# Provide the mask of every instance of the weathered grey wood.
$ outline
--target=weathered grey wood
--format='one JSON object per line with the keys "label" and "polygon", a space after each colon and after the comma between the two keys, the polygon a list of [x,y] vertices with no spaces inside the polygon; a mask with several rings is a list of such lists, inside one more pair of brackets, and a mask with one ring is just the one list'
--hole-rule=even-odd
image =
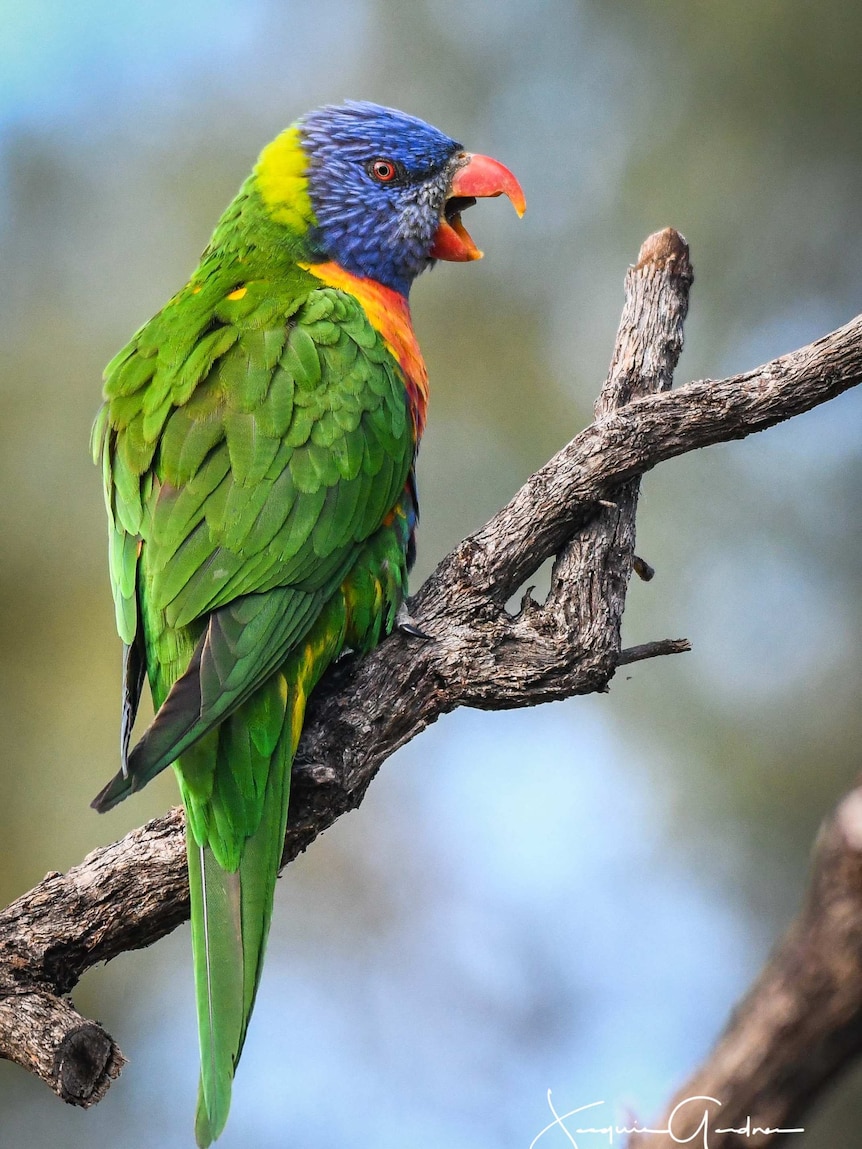
{"label": "weathered grey wood", "polygon": [[[342,813],[358,805],[382,761],[444,713],[464,704],[497,710],[606,689],[617,665],[687,649],[685,640],[664,640],[620,651],[620,624],[632,565],[638,478],[665,459],[702,446],[750,434],[812,407],[862,381],[862,317],[809,347],[742,375],[667,392],[679,354],[691,275],[685,241],[670,229],[648,239],[626,280],[626,300],[610,374],[599,399],[596,420],[526,482],[507,506],[445,558],[410,603],[411,616],[428,642],[399,631],[363,661],[345,660],[329,672],[313,698],[297,761],[284,861],[289,862]],[[181,810],[175,810],[96,852],[65,874],[53,874],[0,913],[0,1053],[35,1073],[65,1100],[86,1106],[100,1099],[123,1064],[122,1053],[101,1028],[79,1016],[65,997],[87,967],[158,940],[188,916]],[[543,561],[557,555],[550,594],[542,605],[526,596],[521,610],[513,616],[505,605]]]}

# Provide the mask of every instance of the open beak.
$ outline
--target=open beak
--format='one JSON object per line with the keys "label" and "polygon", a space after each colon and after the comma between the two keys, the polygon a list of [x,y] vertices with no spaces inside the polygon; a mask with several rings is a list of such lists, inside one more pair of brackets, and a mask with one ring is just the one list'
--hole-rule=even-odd
{"label": "open beak", "polygon": [[523,215],[526,208],[525,196],[515,176],[501,163],[484,155],[469,154],[465,162],[455,173],[430,253],[431,258],[461,262],[482,258],[482,254],[461,222],[461,213],[476,202],[477,198],[495,197],[504,194],[510,199],[519,216]]}

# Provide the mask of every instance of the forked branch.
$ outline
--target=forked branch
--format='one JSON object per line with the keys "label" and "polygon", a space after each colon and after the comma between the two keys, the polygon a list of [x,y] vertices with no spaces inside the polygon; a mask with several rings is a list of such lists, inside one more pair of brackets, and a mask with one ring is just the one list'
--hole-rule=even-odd
{"label": "forked branch", "polygon": [[[665,459],[720,441],[743,437],[815,406],[862,381],[862,316],[816,343],[746,374],[669,390],[679,354],[692,274],[683,238],[670,229],[650,237],[626,277],[626,298],[610,372],[597,403],[596,420],[531,477],[504,508],[446,557],[409,604],[412,619],[428,641],[399,630],[363,661],[344,659],[330,671],[313,696],[297,760],[284,858],[288,863],[341,814],[358,805],[382,762],[441,715],[461,705],[504,710],[606,689],[618,665],[688,649],[686,640],[661,640],[623,651],[619,632],[632,567],[648,572],[633,554],[639,476]],[[0,1053],[35,1073],[67,1102],[87,1106],[99,1100],[123,1065],[122,1053],[101,1027],[80,1017],[65,998],[86,968],[160,939],[189,915],[181,812],[175,810],[97,851],[65,874],[53,874],[0,913]],[[544,560],[555,557],[550,594],[541,605],[527,596],[515,615],[505,605]]]}

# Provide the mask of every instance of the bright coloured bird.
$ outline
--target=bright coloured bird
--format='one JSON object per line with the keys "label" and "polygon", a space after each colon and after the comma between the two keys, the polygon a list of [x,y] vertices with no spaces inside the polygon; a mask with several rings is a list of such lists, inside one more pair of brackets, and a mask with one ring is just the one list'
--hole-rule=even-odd
{"label": "bright coloured bird", "polygon": [[[412,328],[407,298],[413,279],[437,259],[468,261],[480,256],[459,215],[479,197],[507,194],[520,214],[525,200],[515,176],[494,160],[474,154],[419,119],[365,102],[317,108],[265,147],[252,174],[224,214],[190,280],[106,368],[103,406],[94,427],[94,456],[102,462],[109,523],[109,560],[118,627],[125,649],[120,771],[92,804],[105,812],[173,763],[184,802],[201,1063],[195,1137],[202,1148],[219,1136],[227,1118],[233,1078],[258,987],[286,826],[290,772],[308,696],[329,664],[346,649],[365,653],[391,631],[405,594],[417,515],[414,462],[426,415],[427,375]],[[155,719],[130,753],[130,735],[146,676],[157,708]]]}

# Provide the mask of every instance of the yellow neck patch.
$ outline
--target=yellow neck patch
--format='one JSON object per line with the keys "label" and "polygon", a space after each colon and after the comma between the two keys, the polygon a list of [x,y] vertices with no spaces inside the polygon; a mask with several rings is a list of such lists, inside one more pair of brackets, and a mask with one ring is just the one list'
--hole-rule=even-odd
{"label": "yellow neck patch", "polygon": [[260,194],[273,219],[300,231],[305,231],[307,227],[315,222],[313,209],[308,193],[307,169],[308,159],[302,147],[298,126],[292,126],[284,131],[263,149],[255,169]]}

